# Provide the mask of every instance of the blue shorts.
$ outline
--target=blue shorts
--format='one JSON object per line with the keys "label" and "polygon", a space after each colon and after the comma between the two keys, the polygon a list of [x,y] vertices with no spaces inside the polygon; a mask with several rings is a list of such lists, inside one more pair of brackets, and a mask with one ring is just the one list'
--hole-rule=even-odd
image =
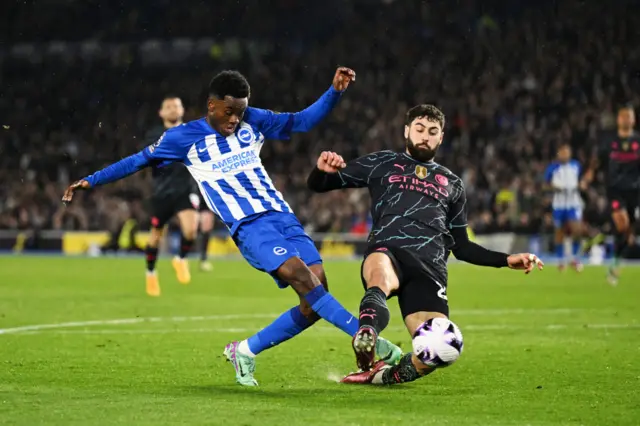
{"label": "blue shorts", "polygon": [[240,225],[234,234],[233,238],[242,255],[254,268],[271,274],[280,288],[286,288],[289,284],[281,281],[275,276],[275,272],[284,262],[293,257],[298,257],[308,266],[322,263],[321,257],[314,243],[306,233],[294,214],[275,211],[271,211],[257,215],[255,219],[250,220]]}
{"label": "blue shorts", "polygon": [[578,208],[570,208],[566,209],[553,209],[552,215],[553,217],[554,225],[557,229],[569,222],[580,221],[582,218],[582,209]]}

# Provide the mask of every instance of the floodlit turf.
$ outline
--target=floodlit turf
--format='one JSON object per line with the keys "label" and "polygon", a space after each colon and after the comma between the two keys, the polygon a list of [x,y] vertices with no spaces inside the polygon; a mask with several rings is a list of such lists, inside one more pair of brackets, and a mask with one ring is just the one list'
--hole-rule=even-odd
{"label": "floodlit turf", "polygon": [[[323,322],[290,342],[259,355],[256,376],[262,387],[253,390],[235,385],[233,371],[220,355],[226,342],[248,336],[298,300],[291,290],[279,290],[269,277],[238,261],[219,261],[210,275],[193,271],[193,282],[186,287],[177,283],[167,258],[159,262],[162,297],[149,299],[144,293],[143,259],[100,259],[20,257],[0,257],[0,380],[0,424],[151,425],[174,424],[275,425],[636,425],[640,424],[640,268],[627,268],[617,289],[605,284],[603,268],[588,268],[581,276],[568,271],[561,275],[554,267],[528,277],[515,272],[458,265],[451,266],[449,296],[453,318],[465,336],[465,352],[457,364],[412,384],[389,388],[355,387],[338,384],[334,381],[355,367],[349,339]],[[357,262],[332,262],[327,265],[330,287],[339,300],[355,312],[362,292]],[[390,304],[393,319],[385,335],[407,348],[411,347],[394,299]],[[52,324],[52,326],[15,329],[20,326]]]}

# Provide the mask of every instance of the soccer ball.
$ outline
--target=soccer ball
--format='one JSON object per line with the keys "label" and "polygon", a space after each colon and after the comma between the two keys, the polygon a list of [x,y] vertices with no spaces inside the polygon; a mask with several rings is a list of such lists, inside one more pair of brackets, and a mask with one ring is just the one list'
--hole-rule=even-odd
{"label": "soccer ball", "polygon": [[436,368],[447,367],[457,360],[462,352],[463,348],[463,337],[459,328],[451,321],[445,318],[433,318],[425,322],[415,331],[412,342],[414,354],[426,365]]}

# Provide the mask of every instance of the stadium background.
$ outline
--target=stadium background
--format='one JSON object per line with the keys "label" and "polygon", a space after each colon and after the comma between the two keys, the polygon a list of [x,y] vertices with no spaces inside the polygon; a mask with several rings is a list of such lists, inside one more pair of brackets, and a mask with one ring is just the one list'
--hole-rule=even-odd
{"label": "stadium background", "polygon": [[[638,1],[358,0],[184,0],[28,0],[3,2],[0,23],[0,251],[37,251],[36,255],[0,253],[0,425],[302,425],[609,426],[639,426],[638,379],[640,268],[626,265],[618,287],[607,285],[604,266],[589,266],[580,274],[551,267],[530,274],[452,263],[447,293],[453,319],[464,333],[465,352],[457,364],[417,382],[393,388],[339,386],[336,381],[355,368],[350,339],[322,322],[281,346],[260,354],[256,372],[259,389],[240,388],[220,353],[228,342],[250,336],[299,301],[292,290],[277,291],[272,279],[239,259],[214,259],[211,273],[193,271],[192,284],[180,286],[167,259],[157,261],[163,296],[149,298],[144,291],[145,270],[143,256],[59,256],[58,252],[96,254],[110,232],[119,238],[123,225],[139,228],[140,247],[144,245],[151,180],[149,170],[90,192],[79,193],[70,208],[59,202],[66,184],[143,147],[145,133],[160,122],[156,114],[162,97],[169,93],[181,96],[190,120],[203,114],[205,87],[214,74],[225,68],[238,68],[250,79],[253,105],[283,111],[298,111],[326,91],[337,65],[353,66],[358,77],[334,112],[313,131],[287,142],[267,141],[261,153],[267,170],[328,258],[357,255],[368,226],[368,196],[361,191],[312,195],[305,187],[306,176],[321,149],[335,149],[349,159],[377,149],[402,147],[402,114],[413,104],[432,101],[447,114],[446,137],[437,159],[462,177],[469,193],[469,220],[479,240],[495,249],[546,249],[551,235],[548,201],[541,189],[542,174],[560,142],[570,142],[579,160],[588,164],[600,131],[614,128],[617,103],[640,101],[640,34],[638,30]],[[359,261],[325,261],[331,293],[351,311],[357,311],[362,295]],[[586,194],[587,222],[606,231],[609,222],[601,174]],[[409,351],[411,343],[395,301],[390,301],[392,320],[384,335]],[[235,253],[221,228],[210,246],[213,254]]]}
{"label": "stadium background", "polygon": [[[59,198],[69,182],[144,147],[144,133],[159,122],[157,112],[161,98],[170,92],[184,99],[187,121],[203,115],[204,88],[212,75],[223,68],[238,68],[250,79],[253,105],[281,111],[297,111],[312,102],[327,86],[336,64],[355,68],[359,78],[330,117],[314,131],[296,136],[291,142],[270,141],[262,151],[263,163],[310,233],[348,233],[353,240],[365,235],[369,226],[369,199],[365,191],[338,192],[317,196],[305,189],[305,178],[319,151],[332,148],[349,159],[374,150],[401,148],[402,119],[407,107],[423,102],[436,103],[447,115],[446,136],[437,160],[462,176],[468,190],[470,227],[478,235],[505,233],[522,248],[546,251],[552,229],[548,198],[541,189],[543,172],[560,142],[570,142],[579,161],[589,165],[599,132],[615,127],[615,107],[621,102],[639,103],[640,40],[629,12],[635,2],[531,1],[451,1],[413,2],[367,0],[308,2],[280,0],[273,2],[207,2],[131,1],[125,5],[92,1],[52,1],[11,3],[3,14],[5,39],[0,48],[2,68],[0,177],[0,247],[6,250],[71,248],[86,252],[88,235],[41,231],[102,231],[95,241],[103,243],[108,231],[118,235],[125,220],[144,231],[149,228],[150,171],[146,171],[121,182],[80,195],[72,207],[64,209]],[[607,207],[601,173],[585,195],[586,217],[593,227],[609,228]],[[213,241],[212,252],[223,255],[234,248],[223,241]]]}

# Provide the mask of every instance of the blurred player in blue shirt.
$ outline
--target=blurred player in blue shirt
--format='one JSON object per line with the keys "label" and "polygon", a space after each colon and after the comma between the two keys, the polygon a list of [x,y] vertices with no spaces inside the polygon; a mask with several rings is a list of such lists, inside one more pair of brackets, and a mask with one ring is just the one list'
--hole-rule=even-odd
{"label": "blurred player in blue shirt", "polygon": [[582,232],[583,201],[580,195],[582,168],[579,162],[571,158],[571,147],[567,144],[562,144],[558,151],[557,160],[548,166],[545,172],[545,181],[550,190],[553,191],[552,212],[555,230],[555,249],[561,271],[566,267],[565,262],[564,237],[568,234],[572,239],[572,257],[571,264],[576,271],[580,272],[583,267],[580,261],[580,251]]}

